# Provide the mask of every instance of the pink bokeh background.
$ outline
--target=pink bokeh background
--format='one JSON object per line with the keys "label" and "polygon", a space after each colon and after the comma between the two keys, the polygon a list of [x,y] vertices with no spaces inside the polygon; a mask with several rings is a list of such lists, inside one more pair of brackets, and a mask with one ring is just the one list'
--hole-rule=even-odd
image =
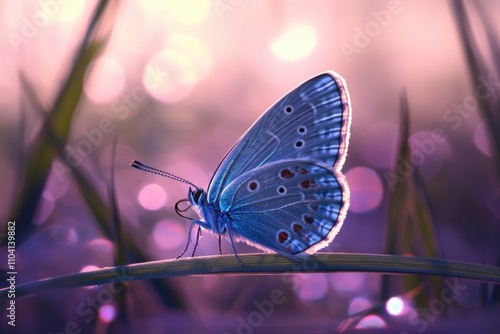
{"label": "pink bokeh background", "polygon": [[[189,223],[176,215],[172,206],[187,195],[188,186],[129,168],[133,158],[175,174],[206,189],[215,169],[229,148],[272,103],[309,77],[330,69],[345,77],[352,102],[353,116],[349,152],[344,169],[351,191],[351,207],[343,228],[327,251],[383,253],[388,200],[391,190],[386,174],[396,166],[399,129],[399,96],[405,88],[410,106],[412,148],[417,149],[429,141],[436,128],[443,136],[423,158],[418,168],[428,189],[445,258],[482,263],[484,251],[477,248],[500,231],[500,185],[496,182],[488,134],[474,99],[475,93],[449,1],[361,1],[251,1],[235,0],[159,1],[121,1],[107,46],[87,70],[83,94],[67,146],[67,158],[91,175],[95,186],[105,193],[110,181],[111,167],[115,170],[116,192],[121,216],[131,225],[124,227],[135,236],[152,260],[174,258],[184,249]],[[23,92],[18,74],[23,73],[47,107],[51,104],[63,79],[95,5],[95,1],[22,1],[0,1],[0,51],[2,74],[0,78],[0,170],[4,180],[0,200],[0,217],[7,217],[18,187],[16,165],[12,163],[27,147],[41,123],[41,116],[32,110]],[[103,237],[72,179],[71,166],[59,159],[70,170],[53,168],[33,223],[37,225],[36,233],[17,250],[22,282],[112,265],[115,244]],[[278,323],[298,310],[303,317],[333,329],[350,313],[374,305],[381,277],[375,274],[338,273],[301,275],[299,288],[288,295],[289,303],[268,323]],[[254,298],[267,295],[258,289],[259,284],[272,287],[282,281],[276,277],[261,278],[218,276],[172,278],[188,306],[180,321],[216,328],[218,318],[235,332],[237,315],[248,311]],[[80,319],[72,312],[89,289],[70,290],[67,301],[59,291],[21,310],[37,329],[58,330],[69,319]],[[167,312],[143,282],[135,286],[146,296],[135,300],[149,312],[137,312],[132,328],[169,327],[172,316],[160,319]],[[408,301],[392,300],[389,307],[392,321],[382,317],[365,319],[365,327],[399,326],[415,330],[406,318],[419,311]],[[478,1],[499,31],[500,2]],[[196,255],[218,254],[217,238],[203,237]],[[104,305],[98,321],[105,325],[115,318],[116,307]],[[476,14],[470,12],[480,48],[487,48]],[[479,287],[473,284],[460,302],[465,309]],[[484,78],[493,95],[499,96],[500,89],[495,78]],[[60,306],[68,309],[58,314],[46,329],[43,324],[46,314],[54,314]],[[116,160],[112,167],[112,141],[117,136]],[[237,244],[240,253],[257,251],[248,245]],[[247,295],[235,301],[231,297],[238,290]],[[223,252],[231,253],[229,243],[223,242]],[[27,131],[19,138],[22,121]],[[466,109],[461,114],[455,106],[464,105]],[[444,317],[436,320],[435,326],[447,321]],[[42,304],[47,307],[46,313],[37,310]]]}

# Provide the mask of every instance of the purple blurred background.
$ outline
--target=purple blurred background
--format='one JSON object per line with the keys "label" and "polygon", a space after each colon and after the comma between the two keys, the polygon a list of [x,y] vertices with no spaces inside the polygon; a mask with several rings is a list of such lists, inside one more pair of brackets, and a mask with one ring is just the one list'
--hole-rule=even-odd
{"label": "purple blurred background", "polygon": [[[500,97],[500,80],[493,71],[482,79],[484,87],[473,86],[449,1],[245,1],[241,0],[157,1],[123,1],[117,13],[109,43],[87,71],[84,92],[66,147],[66,161],[59,159],[54,164],[34,221],[36,232],[17,248],[18,284],[49,277],[113,265],[114,242],[104,237],[73,179],[72,168],[80,168],[92,176],[93,185],[105,196],[111,179],[113,137],[118,136],[115,166],[116,192],[120,213],[128,225],[122,228],[132,235],[150,260],[174,258],[184,249],[189,222],[175,215],[174,203],[187,196],[188,186],[129,168],[132,158],[181,176],[206,189],[211,177],[227,150],[270,105],[305,79],[330,69],[345,77],[352,101],[353,115],[349,152],[344,169],[351,191],[351,206],[342,231],[325,251],[383,253],[391,182],[388,176],[397,161],[400,92],[405,87],[410,108],[412,148],[421,154],[418,168],[426,189],[436,228],[441,258],[499,265],[500,254],[497,240],[500,235],[500,189],[489,136],[476,100]],[[378,302],[380,274],[339,273],[298,275],[296,290],[279,276],[194,276],[166,280],[182,302],[168,305],[146,281],[130,283],[127,295],[127,310],[130,332],[155,333],[191,331],[245,332],[241,320],[252,330],[292,332],[321,331],[335,332],[348,315]],[[0,167],[3,183],[0,195],[0,227],[14,218],[8,216],[19,187],[15,162],[29,145],[42,120],[26,100],[18,73],[23,72],[45,105],[50,105],[66,73],[96,1],[0,1],[0,118]],[[500,324],[494,309],[481,305],[481,284],[459,280],[467,288],[441,311],[431,305],[431,319],[409,299],[399,298],[386,305],[389,316],[369,315],[355,326],[396,328],[413,334],[424,327],[430,332],[452,327],[456,330],[493,328]],[[119,332],[114,322],[119,310],[114,301],[98,303],[98,314],[92,321],[77,312],[79,305],[101,291],[96,287],[47,292],[17,299],[18,328],[30,332],[64,332],[65,325],[73,320],[84,333]],[[274,305],[271,316],[250,318],[259,303],[270,298],[275,288],[285,292],[286,303]],[[493,23],[497,36],[500,31],[500,2],[476,1]],[[203,237],[196,255],[218,254],[216,237]],[[476,13],[470,12],[479,49],[487,51],[484,33]],[[240,253],[257,251],[248,245],[237,244]],[[231,253],[229,242],[223,241],[223,253]],[[0,268],[6,269],[5,253],[2,249]],[[2,328],[9,331],[3,315]],[[26,129],[20,139],[21,123]],[[433,131],[442,134],[436,141]]]}

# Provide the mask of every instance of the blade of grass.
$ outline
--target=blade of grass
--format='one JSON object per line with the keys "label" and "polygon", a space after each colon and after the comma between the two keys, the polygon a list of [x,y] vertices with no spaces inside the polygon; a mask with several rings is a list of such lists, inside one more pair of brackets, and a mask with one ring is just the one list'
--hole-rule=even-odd
{"label": "blade of grass", "polygon": [[[466,11],[464,1],[450,1],[456,24],[462,44],[468,66],[470,77],[473,87],[477,87],[483,84],[480,79],[489,78],[493,73],[498,81],[500,74],[500,66],[498,62],[500,58],[500,47],[496,31],[485,11],[484,6],[475,2],[469,3],[476,11],[480,19],[477,21],[481,24],[486,37],[491,54],[489,58],[493,61],[493,68],[488,72],[485,57],[474,38],[473,29]],[[495,170],[497,173],[497,181],[500,181],[500,117],[498,113],[500,109],[500,94],[496,91],[490,91],[490,95],[486,98],[478,98],[479,110],[485,121],[489,136],[492,150],[494,151],[494,162],[496,166]],[[492,294],[492,302],[500,303],[500,287],[494,286]],[[483,300],[486,304],[488,286],[484,286]]]}
{"label": "blade of grass", "polygon": [[[421,256],[435,258],[439,258],[438,245],[436,234],[436,228],[430,207],[427,192],[423,183],[420,177],[420,173],[416,169],[411,181],[413,200],[414,205],[408,205],[409,215],[414,222],[416,233],[419,236],[418,241],[422,247]],[[443,287],[443,283],[435,277],[427,277],[418,284],[422,284],[426,281],[427,300],[422,298],[419,305],[427,305],[427,302],[442,291]]]}
{"label": "blade of grass", "polygon": [[435,230],[434,222],[429,205],[427,193],[422,181],[420,178],[418,170],[416,170],[410,183],[411,188],[411,192],[413,195],[413,206],[408,206],[410,216],[414,218],[416,231],[420,237],[419,241],[422,245],[422,255],[428,257],[439,257],[437,246],[437,240]]}
{"label": "blade of grass", "polygon": [[[492,59],[496,60],[500,59],[500,45],[497,32],[489,17],[486,13],[486,9],[484,7],[484,3],[475,2],[472,4],[476,7],[480,20],[484,27],[486,35],[487,40],[492,54]],[[497,76],[500,76],[500,64],[498,61],[493,63],[493,66],[495,66],[495,71]]]}
{"label": "blade of grass", "polygon": [[[83,78],[88,65],[95,57],[104,45],[105,38],[93,40],[91,38],[97,31],[98,25],[109,1],[102,0],[98,4],[85,35],[75,56],[74,64],[61,87],[53,106],[47,115],[45,120],[56,135],[63,147],[69,134],[71,122],[83,90]],[[46,183],[52,162],[56,154],[50,140],[46,136],[44,131],[40,131],[33,141],[28,151],[24,173],[23,181],[9,217],[17,222],[16,236],[20,243],[27,239],[33,227],[32,221],[41,195]]]}
{"label": "blade of grass", "polygon": [[[410,114],[407,96],[404,90],[400,97],[400,126],[399,151],[395,169],[398,174],[395,179],[389,201],[388,225],[386,239],[386,253],[393,254],[415,255],[419,253],[428,257],[438,257],[434,229],[429,208],[425,199],[425,190],[418,180],[418,171],[411,161],[412,150],[409,142],[410,128]],[[438,281],[426,283],[423,277],[410,275],[403,278],[404,291],[411,291],[423,285],[428,287],[429,295],[434,295],[441,287]],[[387,300],[390,296],[390,289],[391,277],[383,275],[381,285],[381,300]],[[415,296],[416,305],[427,305],[428,297],[424,294],[419,294]]]}
{"label": "blade of grass", "polygon": [[[123,262],[117,262],[118,265],[125,264],[125,251],[133,257],[136,261],[141,262],[149,261],[147,256],[146,256],[133,237],[128,234],[126,230],[119,227],[132,225],[123,219],[119,226],[108,224],[110,215],[112,222],[118,222],[118,212],[117,203],[115,209],[113,209],[113,199],[111,199],[111,214],[107,204],[104,198],[93,184],[91,179],[80,166],[75,166],[72,170],[73,178],[76,182],[79,190],[90,209],[105,236],[111,240],[116,240],[124,245],[121,246],[117,245],[119,254],[120,254],[120,247],[123,255],[118,255],[117,258],[123,258]],[[152,280],[150,283],[164,305],[170,308],[185,309],[185,304],[176,291],[168,282],[161,280]],[[46,115],[44,109],[32,86],[21,72],[20,76],[24,91],[33,107],[42,116]],[[47,139],[52,145],[60,159],[64,160],[65,155],[63,145],[56,137],[48,122],[43,125],[43,130]],[[113,232],[111,226],[115,227]]]}
{"label": "blade of grass", "polygon": [[[385,245],[385,254],[396,254],[400,251],[398,248],[398,233],[401,222],[406,223],[403,217],[406,200],[406,181],[399,178],[404,177],[400,172],[405,170],[405,161],[407,161],[410,153],[410,148],[408,143],[410,122],[409,117],[408,104],[405,89],[400,94],[400,124],[399,147],[394,170],[396,175],[393,178],[392,192],[389,197],[388,218],[388,222],[386,230]],[[390,276],[383,275],[381,282],[381,291],[380,295],[382,300],[387,300],[390,296]]]}
{"label": "blade of grass", "polygon": [[[277,254],[243,254],[239,256],[245,264],[245,268],[241,266],[232,255],[224,255],[197,257],[184,259],[155,261],[115,267],[109,267],[89,272],[83,272],[44,279],[34,282],[18,285],[16,289],[16,297],[27,295],[51,289],[78,287],[105,284],[115,282],[118,276],[121,282],[147,279],[193,275],[236,274],[276,274],[340,272],[367,272],[378,273],[434,275],[500,283],[500,267],[489,266],[464,262],[430,258],[411,257],[392,255],[365,254],[329,253],[318,253],[300,262],[292,260]],[[9,292],[9,287],[0,289],[0,296],[4,296]]]}
{"label": "blade of grass", "polygon": [[[116,196],[115,187],[115,167],[116,149],[118,138],[116,134],[113,139],[111,157],[109,191],[108,191],[110,199],[111,215],[112,226],[113,226],[115,250],[114,261],[115,266],[127,265],[126,254],[126,248],[123,235],[122,225],[119,212],[119,208]],[[127,302],[128,288],[125,284],[122,292],[118,294],[114,294],[115,301],[118,306],[118,317],[116,317],[114,321],[125,325],[128,323],[127,310]]]}
{"label": "blade of grass", "polygon": [[[481,54],[480,49],[475,41],[471,25],[469,21],[463,1],[462,0],[449,1],[453,11],[456,24],[459,32],[459,36],[462,42],[469,70],[471,81],[474,87],[484,86],[481,79],[489,78],[488,72],[485,67],[485,63]],[[498,96],[494,95],[494,92],[490,92],[489,98],[478,98],[479,109],[486,123],[494,152],[494,156],[498,180],[500,180],[500,119],[497,114],[500,107]],[[488,40],[493,44],[489,46],[493,51],[492,57],[497,56],[498,48],[495,41]],[[484,28],[488,36],[493,36],[491,27],[485,26]],[[492,58],[497,62],[499,58]]]}

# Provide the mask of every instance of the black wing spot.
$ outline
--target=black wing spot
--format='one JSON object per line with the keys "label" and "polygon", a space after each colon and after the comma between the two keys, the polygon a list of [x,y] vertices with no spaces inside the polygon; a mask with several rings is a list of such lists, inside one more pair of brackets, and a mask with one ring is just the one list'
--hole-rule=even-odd
{"label": "black wing spot", "polygon": [[286,187],[282,186],[279,186],[277,189],[277,191],[279,195],[283,195],[286,194],[287,190]]}
{"label": "black wing spot", "polygon": [[312,217],[308,215],[303,215],[303,219],[306,224],[311,225],[315,222],[315,219]]}
{"label": "black wing spot", "polygon": [[304,146],[304,141],[302,140],[297,140],[294,145],[296,149],[297,148],[300,148]]}
{"label": "black wing spot", "polygon": [[291,114],[294,110],[293,106],[289,105],[288,105],[283,108],[285,109],[283,109],[286,114]]}
{"label": "black wing spot", "polygon": [[314,212],[317,212],[319,208],[320,207],[316,204],[310,204],[309,207],[310,210]]}
{"label": "black wing spot", "polygon": [[298,134],[302,135],[306,133],[307,132],[307,128],[305,126],[301,126],[297,128],[297,130]]}

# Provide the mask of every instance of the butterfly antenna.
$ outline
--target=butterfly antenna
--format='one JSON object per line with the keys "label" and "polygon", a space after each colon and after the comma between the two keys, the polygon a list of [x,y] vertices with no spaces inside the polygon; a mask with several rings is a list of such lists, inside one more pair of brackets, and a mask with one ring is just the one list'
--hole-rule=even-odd
{"label": "butterfly antenna", "polygon": [[[193,220],[196,218],[192,218],[183,214],[185,212],[190,208],[193,206],[190,203],[189,199],[182,199],[178,201],[177,201],[175,205],[175,210],[178,215],[183,218],[191,220]],[[179,205],[183,203],[188,203],[188,206],[185,208],[184,209],[180,207],[181,206]]]}
{"label": "butterfly antenna", "polygon": [[187,180],[175,175],[159,169],[146,165],[138,161],[134,160],[133,160],[130,166],[143,171],[158,175],[172,179],[189,185],[193,187],[194,189],[199,190],[199,188],[195,185]]}

